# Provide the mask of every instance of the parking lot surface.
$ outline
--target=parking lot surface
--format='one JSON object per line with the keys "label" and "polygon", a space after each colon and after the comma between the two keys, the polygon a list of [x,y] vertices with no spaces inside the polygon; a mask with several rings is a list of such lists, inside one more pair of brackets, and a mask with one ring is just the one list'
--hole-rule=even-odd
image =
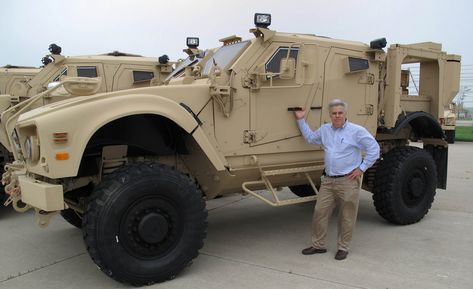
{"label": "parking lot surface", "polygon": [[[433,206],[425,218],[418,223],[407,226],[397,226],[388,223],[377,214],[371,200],[371,194],[364,191],[361,195],[359,213],[351,251],[347,259],[342,261],[333,260],[336,249],[336,215],[332,217],[327,241],[329,253],[307,256],[300,255],[300,250],[310,245],[310,225],[313,209],[313,203],[273,208],[250,196],[232,195],[213,200],[208,202],[209,218],[208,236],[198,258],[175,279],[164,283],[151,285],[145,288],[203,288],[207,289],[246,288],[445,288],[472,288],[473,280],[473,179],[473,143],[457,143],[449,147],[448,190],[438,190]],[[32,213],[19,214],[8,208],[1,208],[0,213],[0,288],[104,288],[135,288],[114,281],[97,269],[85,250],[80,230],[71,226],[59,217],[55,217],[47,229],[37,227]],[[287,188],[280,193],[291,195]]]}

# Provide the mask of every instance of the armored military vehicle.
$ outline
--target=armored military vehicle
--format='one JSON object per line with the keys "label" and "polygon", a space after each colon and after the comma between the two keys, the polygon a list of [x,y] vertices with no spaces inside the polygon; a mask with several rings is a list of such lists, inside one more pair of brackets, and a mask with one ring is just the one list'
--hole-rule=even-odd
{"label": "armored military vehicle", "polygon": [[[8,135],[15,146],[15,163],[9,165],[3,179],[12,202],[23,210],[33,207],[40,225],[45,227],[53,215],[68,208],[83,216],[82,227],[85,244],[92,259],[103,272],[118,281],[139,285],[163,281],[175,276],[196,257],[206,235],[207,219],[205,201],[225,193],[246,192],[273,206],[282,206],[315,200],[318,180],[324,168],[323,148],[305,143],[296,125],[293,110],[307,108],[306,119],[313,129],[330,120],[326,104],[336,97],[348,101],[350,121],[363,125],[374,135],[382,148],[382,158],[364,176],[363,187],[373,193],[374,204],[381,217],[395,224],[410,224],[420,221],[430,208],[437,188],[446,188],[448,145],[439,122],[445,101],[455,95],[459,85],[460,56],[445,54],[438,43],[393,44],[385,51],[386,39],[374,40],[369,44],[294,33],[281,33],[268,29],[272,17],[268,14],[256,14],[252,40],[244,40],[234,35],[221,39],[222,46],[204,52],[198,48],[198,38],[188,38],[188,57],[164,80],[167,85],[97,94],[97,83],[81,79],[81,89],[62,83],[72,95],[82,95],[20,114],[14,127],[7,127]],[[419,96],[411,96],[402,94],[401,64],[420,62],[421,79]],[[288,186],[300,197],[279,199],[277,187]],[[410,140],[422,140],[423,148],[409,146]],[[259,189],[268,189],[271,197],[255,193]]]}
{"label": "armored military vehicle", "polygon": [[[100,55],[78,56],[61,56],[61,47],[53,43],[49,47],[50,54],[42,59],[44,69],[20,68],[7,67],[0,70],[0,85],[5,84],[5,89],[0,96],[0,113],[6,111],[4,117],[14,124],[18,115],[32,109],[71,97],[69,93],[61,87],[53,90],[54,86],[58,84],[61,79],[67,79],[68,83],[72,86],[74,77],[85,77],[100,80],[97,87],[97,92],[107,92],[161,84],[166,76],[172,71],[173,62],[169,62],[169,58],[165,55],[158,58],[146,57],[116,51]],[[0,171],[3,171],[3,166],[12,160],[12,148],[5,131],[0,128]],[[0,191],[0,202],[5,195]],[[10,76],[7,81],[6,75]]]}
{"label": "armored military vehicle", "polygon": [[9,94],[11,87],[15,85],[15,83],[20,82],[25,83],[32,79],[36,75],[41,71],[41,68],[22,66],[7,65],[0,68],[0,95]]}

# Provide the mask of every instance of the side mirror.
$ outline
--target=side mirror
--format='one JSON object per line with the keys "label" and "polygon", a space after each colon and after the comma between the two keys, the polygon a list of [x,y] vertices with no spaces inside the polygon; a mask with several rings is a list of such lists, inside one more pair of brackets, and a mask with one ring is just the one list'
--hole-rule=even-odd
{"label": "side mirror", "polygon": [[295,69],[296,65],[295,58],[293,58],[287,57],[289,58],[285,58],[281,59],[280,66],[280,76],[279,74],[280,79],[294,79],[295,75]]}
{"label": "side mirror", "polygon": [[62,82],[64,87],[68,93],[72,95],[83,96],[92,95],[96,93],[100,89],[101,83],[101,77],[94,78],[84,77],[68,77]]}

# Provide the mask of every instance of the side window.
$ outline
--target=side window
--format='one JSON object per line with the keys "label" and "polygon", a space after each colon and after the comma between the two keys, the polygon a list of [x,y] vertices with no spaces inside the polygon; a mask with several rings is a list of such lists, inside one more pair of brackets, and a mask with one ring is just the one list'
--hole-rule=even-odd
{"label": "side window", "polygon": [[150,71],[133,71],[133,83],[138,83],[148,81],[154,78],[154,72]]}
{"label": "side window", "polygon": [[67,71],[68,71],[67,67],[65,68],[51,81],[56,82],[61,80],[59,79],[63,76],[67,76]]}
{"label": "side window", "polygon": [[[280,69],[281,59],[286,58],[288,53],[288,47],[280,47],[271,57],[267,62],[266,61],[265,68],[266,72],[279,73]],[[290,54],[289,58],[294,58],[296,63],[297,63],[297,58],[299,50],[299,48],[291,48]]]}
{"label": "side window", "polygon": [[97,68],[94,66],[78,66],[77,69],[77,76],[82,77],[96,77],[98,76],[97,72]]}

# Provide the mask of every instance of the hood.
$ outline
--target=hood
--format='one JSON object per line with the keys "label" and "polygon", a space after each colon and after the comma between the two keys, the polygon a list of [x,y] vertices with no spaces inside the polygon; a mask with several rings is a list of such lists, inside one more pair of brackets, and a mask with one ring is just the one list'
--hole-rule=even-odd
{"label": "hood", "polygon": [[[123,102],[133,101],[133,96],[140,95],[144,95],[167,98],[179,103],[184,103],[195,112],[199,111],[208,101],[210,99],[209,88],[210,85],[206,79],[195,80],[192,84],[179,84],[173,85],[138,88],[106,93],[97,94],[90,96],[73,97],[43,106],[24,113],[18,119],[19,122],[26,121],[42,115],[51,113],[55,111],[75,106],[80,106],[87,103],[100,102],[105,101],[109,98],[121,98]],[[86,115],[87,111],[84,111],[84,115]]]}

